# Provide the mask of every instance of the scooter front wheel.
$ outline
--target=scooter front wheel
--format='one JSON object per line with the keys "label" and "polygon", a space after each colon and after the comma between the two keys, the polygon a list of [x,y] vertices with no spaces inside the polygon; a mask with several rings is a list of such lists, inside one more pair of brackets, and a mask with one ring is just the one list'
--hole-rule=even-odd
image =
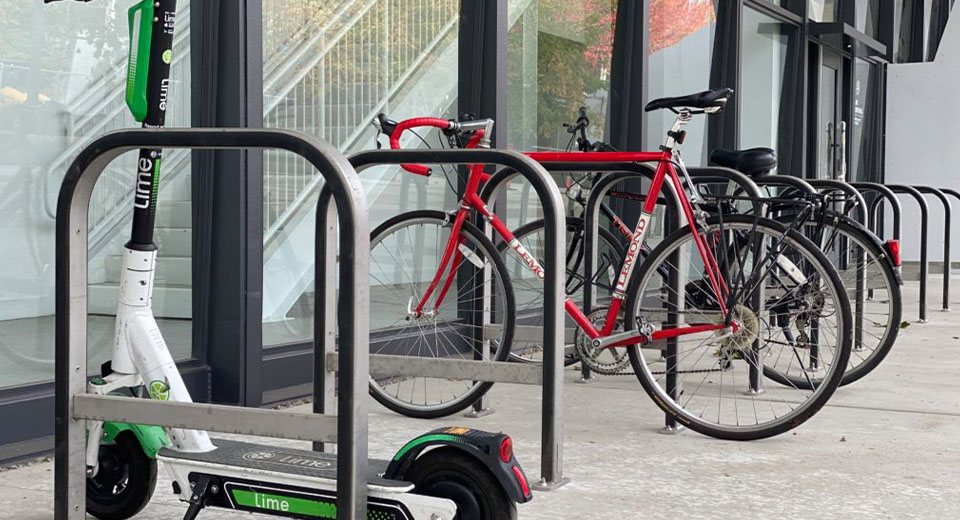
{"label": "scooter front wheel", "polygon": [[124,432],[117,436],[113,443],[101,445],[99,449],[99,468],[96,476],[87,478],[86,493],[86,507],[89,514],[102,520],[124,520],[132,517],[141,511],[150,500],[155,489],[157,474],[157,462],[145,454],[136,437],[131,432]]}

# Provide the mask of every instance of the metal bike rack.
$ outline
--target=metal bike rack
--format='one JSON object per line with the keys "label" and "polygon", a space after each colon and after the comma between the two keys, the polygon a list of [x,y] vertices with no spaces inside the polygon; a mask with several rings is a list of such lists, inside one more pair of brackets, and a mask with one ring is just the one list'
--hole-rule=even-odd
{"label": "metal bike rack", "polygon": [[869,203],[869,209],[868,228],[875,234],[880,236],[880,204],[886,202],[890,204],[893,223],[892,239],[900,240],[901,234],[901,216],[902,208],[898,198],[895,193],[886,186],[882,184],[869,182],[856,182],[849,184],[861,192],[873,192],[878,195]]}
{"label": "metal bike rack", "polygon": [[944,214],[943,262],[942,301],[942,311],[949,311],[950,275],[951,251],[951,205],[944,191],[930,186],[920,185],[911,186],[922,194],[932,195],[939,199],[943,206]]}
{"label": "metal bike rack", "polygon": [[[651,181],[655,172],[649,165],[637,163],[554,163],[549,166],[562,170],[578,170],[608,172],[592,186],[584,212],[584,280],[591,279],[596,268],[598,251],[597,237],[600,220],[600,204],[607,196],[614,186],[628,179],[643,178]],[[662,198],[663,204],[674,211],[665,211],[664,233],[665,237],[679,228],[680,216],[679,198],[672,183],[664,182],[662,187],[670,196]],[[583,312],[588,316],[594,311],[596,296],[593,284],[584,282]],[[665,414],[665,423],[664,432],[675,433],[681,429],[671,415]],[[677,377],[668,375],[666,383],[668,392],[676,397],[679,392]],[[590,382],[594,379],[589,368],[581,362],[581,382]],[[675,270],[671,270],[668,283],[675,288],[680,284]],[[676,339],[670,339],[667,344],[668,352],[676,349]],[[667,304],[675,307],[679,303],[674,300],[675,290]],[[672,264],[678,263],[674,257]]]}
{"label": "metal bike rack", "polygon": [[[707,167],[689,168],[688,171],[694,184],[735,184],[753,200],[753,210],[755,215],[761,216],[762,203],[756,201],[763,196],[757,184],[748,176],[736,170],[724,167],[709,166]],[[759,394],[763,392],[763,375],[758,362],[749,363],[748,374],[750,389],[750,393]],[[761,286],[754,297],[753,304],[758,313],[764,313],[765,292]],[[760,351],[761,347],[759,338],[753,341],[753,354],[755,361],[760,359]],[[672,420],[668,417],[668,422]]]}
{"label": "metal bike rack", "polygon": [[[901,213],[902,209],[898,198],[894,192],[882,184],[867,182],[857,182],[849,184],[862,193],[867,192],[875,193],[875,197],[869,202],[868,213],[868,229],[877,236],[880,237],[881,219],[881,204],[886,202],[890,205],[893,223],[892,239],[899,241],[901,234]],[[867,298],[872,299],[874,295],[874,289],[868,287],[867,294]]]}
{"label": "metal bike rack", "polygon": [[[840,192],[853,198],[857,203],[852,205],[857,212],[857,221],[866,227],[868,224],[868,208],[865,200],[860,192],[855,188],[849,184],[843,181],[827,179],[815,179],[806,181],[821,193]],[[843,214],[849,213],[845,206]]]}
{"label": "metal bike rack", "polygon": [[886,184],[886,187],[895,193],[909,195],[917,202],[920,209],[921,218],[919,239],[920,243],[920,269],[919,280],[920,284],[919,319],[919,323],[926,323],[926,310],[927,305],[926,301],[928,272],[928,252],[927,241],[929,209],[926,199],[920,192],[911,186]]}
{"label": "metal bike rack", "polygon": [[[959,201],[960,201],[960,191],[950,188],[939,188],[943,193],[949,196],[953,197]],[[952,267],[952,260],[951,262],[951,269]]]}
{"label": "metal bike rack", "polygon": [[[478,360],[427,359],[404,356],[370,355],[370,371],[363,376],[363,386],[367,385],[369,375],[426,376],[467,380],[542,385],[541,479],[536,487],[540,490],[556,489],[567,482],[563,475],[562,452],[563,431],[562,412],[563,366],[565,254],[566,246],[564,207],[559,189],[547,172],[535,161],[517,152],[491,149],[471,149],[467,150],[376,150],[360,152],[349,157],[351,164],[359,171],[375,165],[396,165],[409,163],[448,164],[496,164],[516,170],[532,184],[541,201],[544,212],[547,257],[544,262],[544,282],[545,302],[543,334],[545,356],[542,366]],[[335,337],[325,337],[324,354],[315,358],[314,410],[323,414],[331,401],[334,390],[334,378],[328,377],[331,366],[343,366],[335,347]],[[336,287],[328,278],[331,267],[317,261],[316,269],[318,324],[330,323],[335,308],[329,303],[336,301]],[[317,232],[332,225],[326,216],[330,208],[330,195],[325,187],[318,200]],[[318,255],[331,246],[317,241]]]}
{"label": "metal bike rack", "polygon": [[[137,129],[109,132],[83,148],[66,173],[59,195],[56,224],[55,519],[86,519],[85,426],[87,420],[114,421],[313,441],[338,441],[338,519],[364,519],[367,491],[367,421],[366,400],[368,320],[368,279],[369,234],[364,195],[359,179],[347,161],[335,148],[311,136],[288,131],[251,129]],[[122,153],[143,148],[232,149],[251,148],[283,149],[301,155],[319,170],[333,190],[341,223],[340,250],[350,261],[340,262],[340,278],[344,287],[344,311],[336,324],[342,339],[341,371],[349,376],[341,379],[340,416],[296,413],[198,403],[185,403],[87,394],[87,283],[88,269],[87,218],[93,187],[105,168]],[[322,357],[318,346],[314,354]]]}

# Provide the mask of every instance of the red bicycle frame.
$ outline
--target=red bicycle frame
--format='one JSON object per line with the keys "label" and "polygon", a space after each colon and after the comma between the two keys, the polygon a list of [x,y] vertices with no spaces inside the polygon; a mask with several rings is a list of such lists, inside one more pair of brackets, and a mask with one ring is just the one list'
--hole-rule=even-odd
{"label": "red bicycle frame", "polygon": [[[669,178],[680,200],[680,204],[687,222],[693,231],[695,244],[701,256],[708,280],[717,298],[722,316],[727,316],[726,299],[729,290],[722,277],[715,256],[698,228],[693,206],[674,165],[673,152],[668,149],[660,152],[532,152],[524,154],[541,163],[601,162],[606,163],[657,163],[658,165],[638,222],[632,234],[602,328],[598,330],[571,297],[565,300],[565,310],[598,348],[609,348],[668,339],[693,334],[722,330],[729,327],[724,323],[694,324],[688,326],[657,330],[649,334],[632,330],[617,334],[612,334],[626,295],[627,285],[640,257],[640,251],[664,181]],[[452,224],[451,236],[446,246],[438,269],[415,309],[416,316],[422,315],[435,291],[440,287],[433,309],[439,308],[454,280],[464,256],[459,247],[464,243],[460,233],[464,222],[474,210],[484,217],[505,242],[515,251],[526,265],[543,282],[544,270],[537,260],[516,238],[508,227],[487,206],[478,193],[481,182],[490,178],[483,170],[483,165],[470,165],[470,173],[466,187]],[[427,126],[448,130],[454,129],[458,122],[434,118],[417,118],[398,123],[390,139],[392,148],[399,149],[399,135],[408,128]],[[421,175],[428,175],[430,170],[423,165],[405,165],[403,169]],[[484,130],[477,130],[465,148],[475,148],[480,143]],[[729,325],[734,333],[739,327],[735,322]]]}

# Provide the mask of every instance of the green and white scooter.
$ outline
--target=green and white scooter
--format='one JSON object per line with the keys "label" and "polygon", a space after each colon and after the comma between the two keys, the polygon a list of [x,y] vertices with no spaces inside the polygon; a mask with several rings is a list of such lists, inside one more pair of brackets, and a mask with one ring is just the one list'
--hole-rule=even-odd
{"label": "green and white scooter", "polygon": [[[194,519],[204,507],[219,507],[293,518],[336,518],[336,457],[323,453],[209,438],[205,431],[109,422],[88,421],[86,456],[88,513],[103,520],[130,519],[147,505],[155,489],[158,461],[162,461],[173,479],[173,492],[189,504],[184,519]],[[498,520],[516,518],[516,504],[532,499],[526,477],[513,454],[512,441],[507,435],[462,428],[439,428],[408,442],[388,461],[370,461],[367,519]],[[112,359],[104,367],[102,376],[89,381],[88,392],[101,395],[127,391],[137,396],[147,393],[150,399],[192,402],[191,398],[150,310],[157,250],[153,240],[161,149],[141,149],[139,155],[131,239],[124,248]],[[175,16],[176,0],[141,0],[129,10],[130,48],[126,101],[135,118],[147,129],[164,126]]]}

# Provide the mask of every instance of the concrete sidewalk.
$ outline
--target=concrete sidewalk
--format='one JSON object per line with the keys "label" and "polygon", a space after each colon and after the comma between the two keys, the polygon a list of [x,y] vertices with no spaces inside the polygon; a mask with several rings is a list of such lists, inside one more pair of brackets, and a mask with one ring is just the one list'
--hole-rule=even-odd
{"label": "concrete sidewalk", "polygon": [[[930,277],[928,323],[917,324],[918,283],[911,281],[905,289],[904,319],[911,323],[883,365],[867,378],[838,392],[818,415],[793,432],[773,439],[747,443],[721,442],[690,432],[672,436],[657,433],[664,419],[633,377],[604,378],[591,385],[574,384],[577,374],[570,370],[565,388],[565,470],[572,483],[556,491],[537,493],[533,502],[520,508],[520,519],[607,519],[625,517],[666,518],[960,518],[960,293],[952,313],[940,312],[940,278]],[[497,384],[490,393],[495,414],[479,419],[451,418],[432,421],[411,420],[386,411],[371,400],[370,451],[374,457],[388,457],[409,438],[438,426],[455,424],[508,432],[514,437],[517,453],[531,479],[539,477],[539,394],[534,387]],[[37,520],[52,518],[52,464],[47,462],[0,473],[0,518]],[[170,482],[162,472],[154,500],[139,518],[156,519],[181,518],[186,508],[168,493]],[[204,519],[244,517],[232,512],[209,510],[200,515]]]}

